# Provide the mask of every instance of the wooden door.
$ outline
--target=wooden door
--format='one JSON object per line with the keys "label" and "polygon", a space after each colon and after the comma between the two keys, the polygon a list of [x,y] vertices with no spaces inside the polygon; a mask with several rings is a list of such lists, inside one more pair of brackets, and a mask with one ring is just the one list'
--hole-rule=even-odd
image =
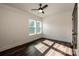
{"label": "wooden door", "polygon": [[77,11],[78,6],[77,8],[77,2],[74,7],[73,13],[72,16],[72,26],[73,24],[72,29],[72,39],[73,51],[73,55],[76,55],[76,51],[75,51],[77,48],[77,26],[78,22],[77,24],[78,20],[77,17],[78,9]]}

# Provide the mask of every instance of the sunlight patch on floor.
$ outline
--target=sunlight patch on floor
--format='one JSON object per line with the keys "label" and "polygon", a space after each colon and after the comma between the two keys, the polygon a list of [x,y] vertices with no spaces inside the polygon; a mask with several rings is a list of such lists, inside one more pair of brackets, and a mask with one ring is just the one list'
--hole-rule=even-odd
{"label": "sunlight patch on floor", "polygon": [[53,42],[49,40],[45,40],[42,42],[50,46],[55,42]]}
{"label": "sunlight patch on floor", "polygon": [[45,56],[62,56],[64,55],[52,49],[50,49]]}
{"label": "sunlight patch on floor", "polygon": [[65,52],[66,52],[66,46],[56,43],[53,47],[54,47],[59,50]]}
{"label": "sunlight patch on floor", "polygon": [[54,56],[54,51],[56,50],[50,49],[45,56]]}
{"label": "sunlight patch on floor", "polygon": [[54,54],[54,56],[65,56],[63,54],[57,51],[55,51]]}
{"label": "sunlight patch on floor", "polygon": [[49,47],[41,43],[39,43],[33,47],[37,48],[36,49],[42,53],[44,53]]}
{"label": "sunlight patch on floor", "polygon": [[68,47],[66,49],[66,53],[70,55],[72,55],[72,49]]}
{"label": "sunlight patch on floor", "polygon": [[[47,51],[47,53],[45,54],[45,56],[65,56],[67,53],[68,55],[72,55],[72,49],[69,47],[62,44],[60,44],[55,42],[55,44],[52,46],[52,45],[54,42],[51,41],[49,40],[44,40],[44,41],[42,41],[43,43],[38,43],[37,45],[33,46],[39,51],[43,54],[49,48],[49,50]],[[47,44],[46,46],[45,44]],[[44,44],[44,43],[46,43]],[[52,47],[51,46],[52,46]],[[50,48],[49,48],[50,47]]]}
{"label": "sunlight patch on floor", "polygon": [[56,43],[53,47],[67,54],[72,55],[72,49],[69,47]]}
{"label": "sunlight patch on floor", "polygon": [[61,44],[55,43],[53,47],[56,48],[58,48],[60,45]]}

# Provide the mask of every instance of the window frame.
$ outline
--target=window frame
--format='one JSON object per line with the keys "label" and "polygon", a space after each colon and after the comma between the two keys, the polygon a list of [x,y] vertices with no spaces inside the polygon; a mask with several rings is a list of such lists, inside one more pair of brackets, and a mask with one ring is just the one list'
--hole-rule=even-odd
{"label": "window frame", "polygon": [[29,35],[35,35],[36,33],[36,21],[32,19],[30,20],[29,21],[29,27],[31,27],[30,24],[33,20],[34,24],[34,29],[35,27],[34,33],[29,33]]}
{"label": "window frame", "polygon": [[[37,20],[30,19],[29,22],[29,26],[27,27],[30,27],[30,24],[33,20],[34,24],[34,29],[35,27],[34,33],[30,33],[29,31],[29,34],[30,36],[38,34],[41,34],[42,32],[42,22]],[[37,26],[36,25],[38,21],[40,24],[40,32],[37,32]]]}
{"label": "window frame", "polygon": [[[42,33],[42,22],[41,21],[36,21],[36,24],[38,22],[40,23],[40,32],[38,32],[36,31],[36,34],[41,34]],[[36,26],[36,28],[38,27]],[[36,30],[37,30],[37,29]]]}

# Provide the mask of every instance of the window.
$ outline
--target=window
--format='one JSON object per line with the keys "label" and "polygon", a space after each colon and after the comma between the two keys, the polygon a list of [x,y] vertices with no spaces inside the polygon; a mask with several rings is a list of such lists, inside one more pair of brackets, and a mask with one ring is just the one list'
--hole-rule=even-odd
{"label": "window", "polygon": [[29,20],[29,35],[33,35],[36,34],[35,27],[36,29],[36,23],[35,25],[36,21],[34,20]]}
{"label": "window", "polygon": [[42,30],[42,25],[41,21],[31,20],[29,20],[29,35],[32,35],[39,34],[42,32],[41,28]]}
{"label": "window", "polygon": [[37,21],[36,24],[36,33],[39,34],[41,33],[41,30],[42,26],[40,21]]}

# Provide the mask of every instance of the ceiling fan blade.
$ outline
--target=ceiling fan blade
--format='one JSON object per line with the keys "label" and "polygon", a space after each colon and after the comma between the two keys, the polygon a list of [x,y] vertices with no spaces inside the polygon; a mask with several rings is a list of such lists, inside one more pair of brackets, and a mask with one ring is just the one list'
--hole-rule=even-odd
{"label": "ceiling fan blade", "polygon": [[44,9],[49,6],[47,5],[45,5],[41,8]]}
{"label": "ceiling fan blade", "polygon": [[31,9],[34,10],[40,10],[38,9]]}
{"label": "ceiling fan blade", "polygon": [[41,12],[44,14],[44,11]]}

